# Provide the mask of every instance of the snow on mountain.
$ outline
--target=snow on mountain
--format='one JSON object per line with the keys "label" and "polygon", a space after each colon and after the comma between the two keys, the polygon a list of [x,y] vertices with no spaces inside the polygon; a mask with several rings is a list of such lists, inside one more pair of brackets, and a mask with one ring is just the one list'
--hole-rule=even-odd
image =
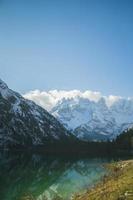
{"label": "snow on mountain", "polygon": [[133,125],[133,99],[128,100],[124,99],[120,99],[112,104],[111,106],[108,106],[105,99],[104,98],[100,98],[98,102],[91,101],[88,99],[86,99],[79,97],[71,99],[62,99],[51,111],[52,114],[58,119],[69,129],[71,129],[78,138],[88,140],[88,139],[99,140],[103,140],[112,139],[114,138],[124,130]]}
{"label": "snow on mountain", "polygon": [[128,128],[133,126],[133,99],[131,98],[126,99],[118,96],[102,96],[102,94],[98,92],[87,91],[83,92],[78,90],[64,91],[59,91],[55,90],[46,92],[47,91],[42,91],[36,90],[28,93],[24,95],[24,97],[32,100],[43,107],[48,110],[62,123],[69,129],[72,130],[75,135],[79,138],[88,140],[89,139],[100,140],[113,139],[124,130]]}
{"label": "snow on mountain", "polygon": [[8,88],[8,87],[0,78],[0,146],[5,146],[5,147],[17,145],[41,145],[47,143],[47,142],[56,141],[70,140],[71,136],[73,138],[69,131],[65,129],[55,117],[54,117],[41,107],[37,105],[33,102],[29,100],[24,99],[21,95],[15,92]]}

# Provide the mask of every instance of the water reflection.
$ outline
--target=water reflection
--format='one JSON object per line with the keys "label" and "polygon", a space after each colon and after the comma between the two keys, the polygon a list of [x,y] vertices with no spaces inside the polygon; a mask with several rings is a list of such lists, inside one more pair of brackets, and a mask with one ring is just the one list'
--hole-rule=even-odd
{"label": "water reflection", "polygon": [[54,157],[48,157],[40,155],[30,155],[18,154],[14,155],[0,154],[0,200],[24,200],[28,199],[35,200],[40,200],[63,199],[69,199],[75,193],[84,190],[95,183],[105,174],[105,170],[102,165],[107,160],[103,159],[73,159]]}

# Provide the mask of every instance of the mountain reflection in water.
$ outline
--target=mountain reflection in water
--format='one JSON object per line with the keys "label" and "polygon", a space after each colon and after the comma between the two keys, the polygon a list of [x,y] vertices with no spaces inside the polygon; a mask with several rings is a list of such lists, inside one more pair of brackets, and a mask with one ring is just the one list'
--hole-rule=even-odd
{"label": "mountain reflection in water", "polygon": [[27,155],[23,154],[9,155],[0,153],[0,200],[27,200],[25,199],[37,200],[70,199],[72,195],[78,192],[83,192],[86,188],[90,187],[94,184],[106,173],[103,167],[103,163],[107,162],[107,160],[98,158],[93,159],[89,158],[79,158],[77,159],[65,157],[66,158],[60,157],[48,157],[40,155]]}

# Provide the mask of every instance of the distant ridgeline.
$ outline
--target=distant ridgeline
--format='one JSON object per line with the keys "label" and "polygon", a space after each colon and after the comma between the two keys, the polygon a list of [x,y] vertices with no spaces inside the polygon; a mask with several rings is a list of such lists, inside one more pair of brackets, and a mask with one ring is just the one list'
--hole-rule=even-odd
{"label": "distant ridgeline", "polygon": [[9,89],[7,85],[0,79],[0,149],[31,151],[38,151],[49,154],[64,153],[71,155],[72,154],[102,155],[120,154],[132,154],[133,150],[133,129],[128,130],[119,135],[115,140],[111,141],[96,141],[98,142],[90,141],[84,141],[79,139],[69,131],[54,117],[41,107],[37,105],[31,101],[25,99],[19,94]]}

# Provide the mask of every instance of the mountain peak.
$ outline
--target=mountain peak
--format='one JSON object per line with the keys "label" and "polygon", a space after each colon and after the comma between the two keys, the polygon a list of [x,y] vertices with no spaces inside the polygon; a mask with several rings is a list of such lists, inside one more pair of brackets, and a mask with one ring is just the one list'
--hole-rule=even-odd
{"label": "mountain peak", "polygon": [[[51,113],[61,122],[68,128],[73,131],[78,138],[82,139],[91,140],[89,139],[103,140],[115,138],[118,135],[133,124],[133,102],[132,100],[120,99],[111,106],[107,106],[105,98],[101,98],[96,102],[88,100],[89,99],[80,98],[76,103],[73,99],[73,102],[69,101],[68,100],[66,105],[66,101],[62,100],[61,104],[58,105],[53,108]],[[72,103],[74,102],[75,104]]]}
{"label": "mountain peak", "polygon": [[0,89],[7,89],[8,87],[6,83],[1,79],[0,80]]}
{"label": "mountain peak", "polygon": [[72,141],[74,137],[67,129],[65,129],[61,123],[44,109],[37,105],[31,101],[25,99],[18,93],[8,88],[8,87],[0,78],[0,147],[5,147],[28,146],[32,146],[43,145],[48,144],[52,142],[65,141],[69,141],[72,137]]}

